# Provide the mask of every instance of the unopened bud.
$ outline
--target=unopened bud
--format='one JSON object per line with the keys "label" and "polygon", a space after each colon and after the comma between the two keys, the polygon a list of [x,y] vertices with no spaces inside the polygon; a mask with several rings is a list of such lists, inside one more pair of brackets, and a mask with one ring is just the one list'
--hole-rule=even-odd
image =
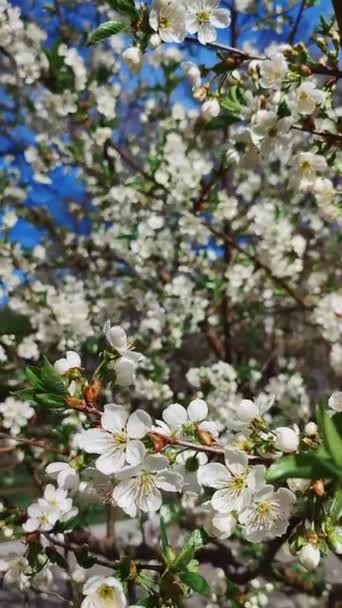
{"label": "unopened bud", "polygon": [[162,436],[157,433],[148,433],[147,436],[152,442],[153,446],[153,452],[158,453],[162,451],[168,443],[168,438]]}
{"label": "unopened bud", "polygon": [[307,65],[303,65],[300,67],[300,71],[303,76],[307,76],[307,77],[312,75],[312,69]]}
{"label": "unopened bud", "polygon": [[305,431],[306,435],[311,436],[313,436],[317,435],[318,431],[318,427],[316,423],[312,422],[310,422],[305,425]]}
{"label": "unopened bud", "polygon": [[96,379],[93,383],[85,388],[83,393],[86,403],[90,406],[94,406],[97,402],[99,396],[101,392],[102,386],[100,381]]}
{"label": "unopened bud", "polygon": [[320,551],[318,547],[312,544],[307,544],[300,550],[299,554],[299,560],[302,565],[308,570],[312,570],[316,569],[320,561]]}
{"label": "unopened bud", "polygon": [[313,481],[310,487],[311,492],[317,496],[321,497],[322,496],[325,494],[325,490],[323,480],[319,479],[321,480],[317,480]]}
{"label": "unopened bud", "polygon": [[281,451],[286,453],[290,453],[294,452],[298,449],[299,443],[299,437],[297,432],[292,429],[288,427],[279,427],[275,429],[276,438],[274,444],[276,448]]}
{"label": "unopened bud", "polygon": [[197,430],[197,437],[200,443],[207,446],[212,446],[216,444],[216,440],[215,439],[209,432],[201,430]]}

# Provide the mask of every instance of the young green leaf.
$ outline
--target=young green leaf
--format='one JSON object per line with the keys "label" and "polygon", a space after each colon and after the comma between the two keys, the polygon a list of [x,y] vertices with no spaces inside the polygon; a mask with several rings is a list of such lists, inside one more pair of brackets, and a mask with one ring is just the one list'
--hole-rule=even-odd
{"label": "young green leaf", "polygon": [[53,547],[49,546],[50,547],[47,547],[45,551],[47,556],[51,562],[56,564],[61,568],[67,570],[68,570],[68,566],[67,562],[63,556]]}
{"label": "young green leaf", "polygon": [[102,24],[95,30],[89,35],[87,46],[90,46],[98,43],[113,35],[124,32],[129,30],[128,24],[113,21],[109,21]]}
{"label": "young green leaf", "polygon": [[334,477],[336,474],[336,468],[332,461],[324,460],[313,454],[302,454],[298,455],[290,455],[280,459],[269,468],[266,477],[268,481],[274,481],[289,478],[320,479],[323,477]]}
{"label": "young green leaf", "polygon": [[209,586],[205,578],[198,573],[189,572],[185,571],[180,574],[181,580],[189,587],[195,591],[203,595],[207,595],[209,591]]}
{"label": "young green leaf", "polygon": [[108,2],[112,9],[113,9],[123,14],[129,16],[127,17],[135,18],[138,14],[136,9],[134,0],[108,0]]}
{"label": "young green leaf", "polygon": [[206,532],[202,529],[196,529],[190,536],[186,542],[183,548],[177,557],[174,563],[173,568],[181,569],[185,568],[192,559],[195,553],[195,551],[208,541],[209,538]]}
{"label": "young green leaf", "polygon": [[333,418],[329,416],[327,411],[325,407],[321,406],[319,415],[320,425],[320,430],[322,434],[325,446],[328,451],[333,459],[337,466],[342,469],[342,435],[340,434],[339,429]]}

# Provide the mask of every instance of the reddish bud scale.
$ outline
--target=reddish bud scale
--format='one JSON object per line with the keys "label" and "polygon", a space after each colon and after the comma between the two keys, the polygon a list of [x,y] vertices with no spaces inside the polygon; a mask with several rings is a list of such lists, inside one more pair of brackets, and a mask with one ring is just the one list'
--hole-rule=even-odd
{"label": "reddish bud scale", "polygon": [[87,405],[92,406],[96,405],[98,399],[101,393],[102,387],[101,383],[99,380],[95,380],[92,384],[86,387],[83,392],[84,397],[87,404]]}
{"label": "reddish bud scale", "polygon": [[25,540],[27,544],[31,544],[35,542],[39,542],[40,540],[40,533],[38,532],[33,532],[25,535]]}
{"label": "reddish bud scale", "polygon": [[325,494],[325,490],[323,480],[319,479],[321,480],[318,480],[314,481],[310,487],[311,492],[317,496],[321,497],[322,496]]}
{"label": "reddish bud scale", "polygon": [[161,452],[169,442],[168,439],[162,436],[157,433],[148,433],[148,437],[152,440],[154,452],[157,453]]}
{"label": "reddish bud scale", "polygon": [[211,434],[205,431],[199,430],[197,432],[197,436],[199,441],[202,445],[211,446],[216,445],[216,441],[212,436]]}
{"label": "reddish bud scale", "polygon": [[65,400],[65,404],[69,407],[73,409],[82,410],[86,409],[86,403],[85,403],[77,398],[73,397],[66,397]]}

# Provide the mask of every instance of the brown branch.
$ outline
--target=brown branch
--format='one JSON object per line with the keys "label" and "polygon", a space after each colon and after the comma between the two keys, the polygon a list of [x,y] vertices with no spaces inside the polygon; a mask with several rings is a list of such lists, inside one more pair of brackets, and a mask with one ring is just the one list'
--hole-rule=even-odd
{"label": "brown branch", "polygon": [[[40,448],[46,451],[50,451],[59,455],[68,455],[68,451],[56,448],[45,443],[42,443],[34,440],[23,438],[19,438],[15,436],[7,435],[3,433],[0,433],[0,439],[4,439],[11,440],[24,445]],[[14,448],[16,447],[18,446],[14,446]]]}
{"label": "brown branch", "polygon": [[341,0],[332,0],[332,3],[339,30],[340,36],[341,38],[342,36],[342,5]]}
{"label": "brown branch", "polygon": [[292,129],[297,130],[303,132],[309,133],[313,135],[327,139],[329,143],[340,142],[342,145],[342,135],[337,134],[329,132],[319,131],[314,130],[303,127],[297,126],[292,126]]}
{"label": "brown branch", "polygon": [[245,248],[240,245],[230,236],[217,230],[210,224],[206,221],[203,222],[211,233],[231,246],[253,262],[256,268],[264,270],[274,283],[276,283],[293,299],[294,299],[301,308],[307,310],[312,310],[300,297],[292,287],[291,288],[284,279],[273,274],[272,270],[255,255],[251,253]]}
{"label": "brown branch", "polygon": [[[66,541],[61,541],[57,539],[50,533],[44,532],[44,536],[48,539],[50,543],[59,547],[66,549],[75,553],[79,550],[80,546],[84,545],[84,541],[81,535],[79,544],[68,540]],[[153,570],[158,572],[162,572],[166,569],[163,563],[152,563],[141,560],[138,561],[132,558],[137,569]],[[115,569],[119,568],[123,559],[127,557],[123,557],[120,559],[116,559],[112,561],[103,559],[96,554],[91,556],[96,560],[97,564],[111,569]],[[111,541],[112,550],[116,553],[115,547],[112,540]],[[95,553],[94,549],[89,544],[89,548],[92,553]],[[76,535],[71,535],[74,541],[78,536]],[[86,533],[87,538],[88,540],[92,537]]]}

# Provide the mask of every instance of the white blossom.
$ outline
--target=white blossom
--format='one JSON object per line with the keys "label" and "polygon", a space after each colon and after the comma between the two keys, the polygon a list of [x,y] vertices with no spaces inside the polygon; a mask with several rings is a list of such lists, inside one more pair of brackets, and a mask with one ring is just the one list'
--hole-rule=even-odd
{"label": "white blossom", "polygon": [[201,467],[198,472],[198,477],[199,483],[216,489],[211,501],[213,508],[221,513],[228,513],[232,511],[240,512],[249,505],[254,492],[260,489],[265,483],[265,468],[262,464],[250,467],[248,461],[248,456],[244,453],[238,450],[225,449],[225,465],[218,463],[210,463]]}
{"label": "white blossom", "polygon": [[83,594],[85,597],[82,602],[81,608],[126,608],[127,602],[121,582],[113,576],[109,577],[98,575],[90,577],[83,587]]}
{"label": "white blossom", "polygon": [[220,0],[189,0],[186,4],[185,26],[188,33],[193,34],[197,33],[199,41],[204,45],[215,41],[217,37],[216,28],[224,28],[228,27],[231,21],[231,15],[229,10],[223,8],[219,8]]}
{"label": "white blossom", "polygon": [[182,488],[183,478],[179,473],[168,470],[168,460],[165,456],[157,455],[148,455],[140,465],[133,467],[128,467],[120,472],[116,476],[119,481],[113,492],[113,498],[120,508],[132,517],[136,517],[138,511],[146,512],[151,512],[158,511],[162,503],[162,496],[160,490],[171,492],[179,492]]}
{"label": "white blossom", "polygon": [[145,452],[145,448],[141,439],[152,429],[152,421],[150,416],[142,410],[137,410],[130,415],[126,409],[122,406],[114,404],[107,404],[104,408],[104,412],[101,417],[101,428],[90,429],[82,433],[80,440],[80,444],[85,451],[89,453],[96,453],[100,455],[96,462],[96,468],[103,474],[108,475],[121,471],[125,464],[134,465],[138,464],[143,460]]}
{"label": "white blossom", "polygon": [[295,496],[291,491],[284,488],[275,491],[272,485],[267,485],[254,494],[252,501],[246,509],[239,514],[239,522],[243,525],[245,537],[251,542],[260,542],[272,537],[281,536],[286,530],[293,505],[295,501]]}

